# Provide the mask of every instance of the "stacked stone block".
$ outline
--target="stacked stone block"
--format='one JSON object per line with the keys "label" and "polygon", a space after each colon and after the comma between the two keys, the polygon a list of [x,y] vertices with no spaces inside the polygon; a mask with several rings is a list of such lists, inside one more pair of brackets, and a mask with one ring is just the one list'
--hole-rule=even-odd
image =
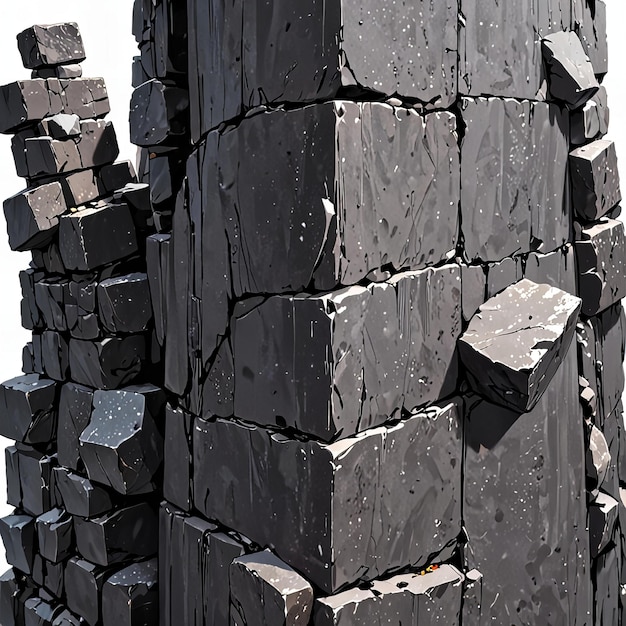
{"label": "stacked stone block", "polygon": [[145,237],[154,232],[147,185],[138,185],[132,163],[119,160],[114,126],[105,119],[110,107],[103,79],[82,78],[83,42],[75,23],[31,27],[17,37],[24,66],[32,70],[32,78],[0,87],[0,129],[14,135],[12,147],[18,174],[26,179],[27,188],[4,202],[4,210],[12,249],[32,251],[32,264],[21,273],[23,325],[33,333],[24,351],[23,375],[0,384],[0,433],[16,442],[6,450],[8,501],[16,511],[0,521],[0,530],[12,569],[0,580],[0,623],[13,626],[86,624],[95,625],[150,624],[158,620],[157,574],[159,473],[162,460],[164,395],[160,387],[159,353],[154,350],[152,311],[145,260]]}

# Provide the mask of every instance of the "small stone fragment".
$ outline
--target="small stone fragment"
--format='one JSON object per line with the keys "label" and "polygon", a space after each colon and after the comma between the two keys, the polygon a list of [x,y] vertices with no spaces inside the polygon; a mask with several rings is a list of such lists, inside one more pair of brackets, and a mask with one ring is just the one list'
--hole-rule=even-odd
{"label": "small stone fragment", "polygon": [[591,556],[594,558],[600,554],[609,544],[613,540],[615,528],[618,518],[619,508],[619,504],[615,499],[603,492],[599,492],[592,501],[589,506],[589,528]]}
{"label": "small stone fragment", "polygon": [[489,400],[523,413],[531,410],[539,400],[560,365],[570,345],[581,304],[579,298],[547,285],[538,285],[524,278],[486,302],[472,319],[467,329],[458,342],[461,360],[465,366],[469,382],[474,391]]}
{"label": "small stone fragment", "polygon": [[49,118],[43,120],[41,124],[42,128],[45,132],[42,134],[50,135],[53,139],[62,140],[81,136],[81,129],[80,118],[75,114],[58,114]]}

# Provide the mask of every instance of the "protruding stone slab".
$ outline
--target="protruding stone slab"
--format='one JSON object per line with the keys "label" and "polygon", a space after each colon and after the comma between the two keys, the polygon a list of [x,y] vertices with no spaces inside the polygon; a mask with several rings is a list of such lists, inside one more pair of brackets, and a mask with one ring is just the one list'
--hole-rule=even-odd
{"label": "protruding stone slab", "polygon": [[617,302],[626,295],[626,241],[623,222],[603,217],[599,222],[582,228],[575,245],[577,263],[579,295],[582,299],[582,313],[587,316],[594,316]]}
{"label": "protruding stone slab", "polygon": [[[329,445],[292,438],[260,428],[220,419],[208,422],[196,419],[194,433],[194,505],[202,514],[242,533],[261,545],[268,545],[284,560],[329,594],[360,579],[370,580],[396,568],[426,564],[436,553],[450,554],[460,530],[459,496],[462,448],[458,427],[458,404],[452,403],[440,408],[432,407],[390,427],[379,427]],[[430,514],[422,515],[426,505]],[[373,529],[364,534],[362,528]]]}
{"label": "protruding stone slab", "polygon": [[125,258],[138,250],[135,228],[128,206],[123,204],[105,204],[92,208],[84,208],[61,218],[59,228],[59,237],[60,251],[63,263],[68,270],[90,271],[112,262]]}
{"label": "protruding stone slab", "polygon": [[56,435],[57,421],[56,399],[57,391],[57,383],[51,380],[35,374],[27,374],[4,382],[0,386],[0,434],[10,439],[31,444],[50,443]]}
{"label": "protruding stone slab", "polygon": [[64,509],[56,508],[38,517],[36,521],[38,542],[38,551],[44,558],[56,564],[64,560],[72,555],[73,541],[73,523],[72,518]]}
{"label": "protruding stone slab", "polygon": [[52,601],[48,601],[36,596],[33,596],[25,601],[24,606],[24,622],[25,626],[52,626],[53,621],[57,615],[61,612],[62,608]]}
{"label": "protruding stone slab", "polygon": [[456,342],[461,330],[461,292],[460,270],[457,265],[446,265],[438,268],[397,274],[387,282],[348,288],[317,296],[274,296],[245,313],[236,313],[233,321],[234,387],[234,413],[239,418],[262,424],[288,425],[326,440],[355,433],[385,422],[402,409],[412,410],[453,393],[457,379]]}
{"label": "protruding stone slab", "polygon": [[53,469],[57,464],[55,455],[46,454],[21,443],[18,448],[18,457],[17,462],[19,470],[21,493],[21,502],[19,508],[35,517],[39,516],[58,505],[57,496],[54,484]]}
{"label": "protruding stone slab", "polygon": [[576,109],[584,105],[598,90],[599,84],[594,74],[594,69],[584,50],[579,37],[573,31],[561,31],[545,36],[542,40],[542,52],[546,64],[548,85],[550,95],[553,99],[563,102],[569,109]]}
{"label": "protruding stone slab", "polygon": [[474,391],[490,401],[520,412],[528,412],[536,405],[559,367],[570,346],[582,302],[577,297],[547,285],[538,285],[524,278],[481,306],[459,341],[459,353],[470,383]]}
{"label": "protruding stone slab", "polygon": [[73,64],[82,62],[86,57],[82,37],[76,23],[70,22],[48,25],[35,25],[18,34],[17,38],[18,46],[24,66],[29,69],[36,69],[53,66]]}
{"label": "protruding stone slab", "polygon": [[10,246],[14,250],[23,251],[41,247],[48,243],[57,230],[59,223],[59,216],[68,210],[62,191],[62,187],[59,182],[53,182],[30,189],[25,190],[4,201],[3,207],[6,220]]}
{"label": "protruding stone slab", "polygon": [[229,567],[231,614],[231,625],[236,626],[298,626],[308,623],[311,616],[314,596],[312,587],[306,580],[269,550],[236,558]]}
{"label": "protruding stone slab", "polygon": [[158,522],[156,512],[151,505],[145,502],[140,502],[96,518],[84,519],[76,516],[75,521],[76,544],[79,554],[87,560],[98,565],[107,566],[127,560],[132,557],[143,557],[150,556],[156,553],[158,548]]}
{"label": "protruding stone slab", "polygon": [[460,618],[463,575],[453,565],[441,564],[432,571],[420,574],[414,573],[397,575],[387,579],[373,581],[368,588],[353,588],[328,597],[317,598],[315,608],[312,624],[316,626],[358,626],[372,623],[387,624],[457,624]]}
{"label": "protruding stone slab", "polygon": [[572,239],[572,218],[567,193],[567,169],[569,124],[567,115],[554,104],[499,98],[462,98],[461,110],[465,131],[461,145],[461,207],[465,257],[467,261],[497,262],[509,256],[535,251],[546,253],[559,248]]}
{"label": "protruding stone slab", "polygon": [[601,139],[580,147],[570,153],[570,168],[572,184],[572,205],[578,216],[582,219],[588,221],[596,221],[605,215],[622,200],[616,151],[614,141]]}
{"label": "protruding stone slab", "polygon": [[159,617],[159,605],[158,570],[157,559],[134,563],[117,572],[107,579],[102,590],[102,620],[103,626],[139,626],[158,623]]}
{"label": "protruding stone slab", "polygon": [[94,391],[93,410],[89,424],[80,436],[80,453],[90,479],[112,487],[117,492],[125,495],[149,492],[153,490],[152,478],[159,467],[163,457],[163,441],[156,422],[164,402],[164,397],[159,389],[150,385],[145,385],[114,391]]}

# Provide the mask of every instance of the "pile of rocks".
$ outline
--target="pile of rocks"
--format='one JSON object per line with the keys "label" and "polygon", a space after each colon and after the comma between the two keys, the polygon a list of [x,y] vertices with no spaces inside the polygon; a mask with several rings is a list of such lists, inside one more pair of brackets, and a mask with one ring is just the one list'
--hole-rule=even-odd
{"label": "pile of rocks", "polygon": [[135,624],[139,618],[153,624],[158,618],[157,568],[159,480],[155,477],[162,461],[162,423],[165,398],[159,387],[159,352],[152,350],[153,320],[145,261],[145,237],[154,231],[147,184],[138,184],[130,161],[115,162],[119,149],[112,123],[105,120],[110,105],[102,78],[83,78],[80,64],[85,58],[83,42],[75,23],[31,27],[17,37],[24,65],[32,71],[32,78],[0,87],[0,131],[14,134],[12,147],[18,174],[26,179],[28,187],[3,203],[12,249],[33,252],[30,267],[21,273],[23,325],[34,332],[24,351],[23,375],[0,384],[0,434],[17,442],[6,450],[8,499],[15,513],[0,520],[0,530],[12,569],[0,579],[0,622],[4,625]]}

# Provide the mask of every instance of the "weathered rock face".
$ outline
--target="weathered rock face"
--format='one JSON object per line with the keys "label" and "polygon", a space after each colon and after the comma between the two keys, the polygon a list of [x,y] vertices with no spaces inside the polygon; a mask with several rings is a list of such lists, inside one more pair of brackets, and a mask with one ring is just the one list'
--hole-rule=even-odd
{"label": "weathered rock face", "polygon": [[3,204],[12,249],[32,252],[32,264],[20,274],[22,324],[34,333],[23,354],[23,375],[0,385],[0,432],[16,442],[6,450],[7,499],[16,510],[0,522],[11,570],[0,577],[0,622],[12,626],[341,626],[459,624],[619,625],[626,585],[626,443],[622,409],[626,321],[622,307],[624,243],[616,152],[608,133],[606,7],[604,0],[455,0],[399,2],[388,0],[135,0],[131,25],[139,48],[132,67],[131,138],[139,147],[138,176],[129,161],[120,161],[104,80],[82,77],[83,43],[75,23],[31,27],[18,36],[18,48],[31,76],[0,88],[0,132],[13,134],[11,150],[26,187]]}

